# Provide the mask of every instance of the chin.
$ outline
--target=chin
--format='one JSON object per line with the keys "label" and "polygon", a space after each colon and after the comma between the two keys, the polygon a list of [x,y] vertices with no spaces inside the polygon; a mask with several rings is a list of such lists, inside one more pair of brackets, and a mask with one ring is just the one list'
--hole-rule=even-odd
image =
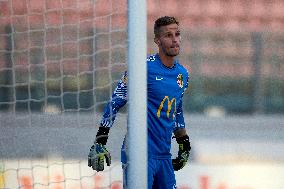
{"label": "chin", "polygon": [[174,57],[180,54],[178,53],[180,52],[170,52],[165,54],[168,56],[173,57]]}
{"label": "chin", "polygon": [[170,57],[174,57],[180,54],[178,53],[180,52],[179,49],[167,49],[163,48],[161,49],[163,53],[163,54]]}
{"label": "chin", "polygon": [[174,57],[175,57],[179,54],[170,54],[167,56]]}
{"label": "chin", "polygon": [[168,53],[172,55],[172,56],[176,56],[179,55],[179,51],[180,53],[179,49],[171,51]]}

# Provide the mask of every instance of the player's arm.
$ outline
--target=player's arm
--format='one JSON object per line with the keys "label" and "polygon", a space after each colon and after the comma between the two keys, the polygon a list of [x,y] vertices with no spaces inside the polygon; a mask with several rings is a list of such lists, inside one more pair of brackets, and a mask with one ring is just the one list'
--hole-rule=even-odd
{"label": "player's arm", "polygon": [[191,149],[189,138],[189,137],[186,131],[182,108],[182,101],[181,101],[177,109],[176,120],[176,122],[174,130],[174,135],[179,146],[178,156],[174,159],[172,161],[173,167],[175,171],[177,171],[181,169],[185,166],[187,162],[189,157],[189,153]]}
{"label": "player's arm", "polygon": [[110,128],[113,124],[117,114],[120,108],[122,108],[127,102],[127,72],[125,72],[121,79],[119,81],[114,91],[111,99],[106,105],[104,109],[104,111],[101,122],[101,126]]}
{"label": "player's arm", "polygon": [[107,142],[108,138],[109,131],[113,124],[117,113],[121,107],[122,107],[126,104],[127,100],[127,73],[125,72],[123,76],[120,81],[119,81],[115,90],[114,91],[111,99],[107,104],[104,109],[103,117],[100,123],[100,126],[98,130],[96,135],[96,139],[90,150],[90,152],[88,156],[88,166],[92,167],[94,170],[99,171],[103,171],[104,169],[104,159],[106,159],[106,162],[109,167],[111,163],[111,158],[110,154],[106,148],[105,146]]}

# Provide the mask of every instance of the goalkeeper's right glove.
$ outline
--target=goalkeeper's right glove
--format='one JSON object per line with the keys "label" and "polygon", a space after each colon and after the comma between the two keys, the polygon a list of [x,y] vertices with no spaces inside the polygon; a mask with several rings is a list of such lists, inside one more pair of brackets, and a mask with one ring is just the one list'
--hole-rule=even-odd
{"label": "goalkeeper's right glove", "polygon": [[109,128],[103,127],[99,127],[98,134],[97,132],[96,138],[96,142],[91,147],[88,157],[88,166],[93,168],[93,170],[99,171],[103,171],[104,169],[104,160],[106,160],[107,166],[110,166],[111,162],[111,158],[110,154],[106,148],[105,146],[108,138]]}
{"label": "goalkeeper's right glove", "polygon": [[176,139],[177,143],[179,144],[179,148],[178,155],[175,159],[172,159],[172,163],[174,171],[177,171],[181,169],[185,166],[187,162],[189,157],[189,153],[191,149],[190,143],[189,140],[189,136],[187,135],[181,137],[177,138]]}

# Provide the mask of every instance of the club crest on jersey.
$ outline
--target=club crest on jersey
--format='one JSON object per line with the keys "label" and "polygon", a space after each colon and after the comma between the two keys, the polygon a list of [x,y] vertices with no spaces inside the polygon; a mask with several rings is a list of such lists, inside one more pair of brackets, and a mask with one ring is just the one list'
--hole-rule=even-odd
{"label": "club crest on jersey", "polygon": [[182,74],[178,74],[177,79],[177,83],[180,88],[183,88],[184,84],[183,79],[183,75]]}

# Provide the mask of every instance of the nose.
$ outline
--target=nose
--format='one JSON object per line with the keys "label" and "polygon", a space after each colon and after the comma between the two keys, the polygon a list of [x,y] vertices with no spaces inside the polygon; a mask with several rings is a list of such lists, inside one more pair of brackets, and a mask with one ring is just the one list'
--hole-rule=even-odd
{"label": "nose", "polygon": [[178,37],[174,35],[172,40],[175,42],[179,41],[178,40]]}
{"label": "nose", "polygon": [[179,43],[180,41],[180,36],[174,36],[172,39],[173,42],[175,43]]}

